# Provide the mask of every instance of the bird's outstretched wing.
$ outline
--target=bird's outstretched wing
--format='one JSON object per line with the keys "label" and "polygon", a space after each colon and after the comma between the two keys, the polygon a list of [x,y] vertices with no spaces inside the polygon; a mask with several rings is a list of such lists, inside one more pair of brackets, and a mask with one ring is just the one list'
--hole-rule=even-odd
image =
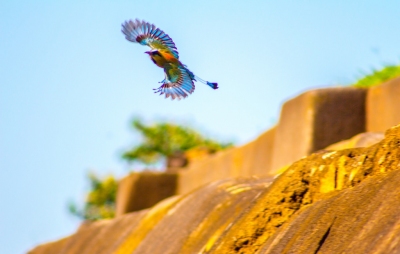
{"label": "bird's outstretched wing", "polygon": [[173,64],[168,64],[164,66],[165,78],[162,85],[159,88],[155,89],[155,93],[160,93],[160,95],[165,94],[165,98],[171,97],[173,101],[176,97],[179,101],[181,98],[185,98],[195,90],[195,86],[186,68],[182,66]]}
{"label": "bird's outstretched wing", "polygon": [[147,45],[153,49],[162,50],[168,50],[173,54],[175,58],[179,59],[178,51],[173,41],[169,36],[169,35],[164,32],[158,28],[154,25],[147,22],[136,19],[135,21],[129,20],[122,24],[122,31],[125,35],[126,39],[132,42],[140,43],[142,45]]}

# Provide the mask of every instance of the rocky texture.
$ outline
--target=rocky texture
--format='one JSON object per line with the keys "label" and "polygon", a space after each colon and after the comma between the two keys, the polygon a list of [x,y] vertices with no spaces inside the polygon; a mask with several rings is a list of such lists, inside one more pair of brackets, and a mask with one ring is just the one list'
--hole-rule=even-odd
{"label": "rocky texture", "polygon": [[400,194],[400,124],[386,132],[385,139],[371,147],[350,149],[335,151],[320,151],[298,161],[292,165],[269,186],[269,179],[233,179],[214,182],[189,194],[169,199],[150,209],[132,213],[110,221],[92,223],[82,226],[76,234],[62,240],[37,247],[29,253],[204,253],[400,253]]}
{"label": "rocky texture", "polygon": [[[376,177],[375,181],[392,171],[400,169],[400,126],[396,126],[387,132],[384,140],[375,145],[368,148],[360,148],[329,152],[322,152],[314,154],[295,163],[287,169],[287,171],[274,181],[272,185],[261,195],[250,209],[240,217],[212,249],[214,253],[254,253],[261,250],[267,243],[268,239],[274,236],[281,227],[305,208],[314,209],[313,204],[317,201],[329,198],[339,194],[341,190],[356,187],[367,178]],[[347,209],[356,212],[355,216],[363,215],[364,209],[357,207],[353,201],[348,199],[348,195],[342,195],[342,202],[347,203]],[[362,233],[359,228],[348,228],[347,230],[358,236]],[[300,227],[315,227],[312,223],[304,222]],[[399,203],[391,203],[392,209],[398,210]],[[374,200],[381,202],[384,197],[384,192],[381,197]],[[364,195],[362,199],[368,199],[372,202],[372,198]],[[375,236],[379,237],[380,233],[378,229]],[[364,252],[347,252],[351,253],[366,253]],[[389,222],[382,221],[382,225]],[[384,216],[386,220],[392,219]],[[345,243],[345,238],[340,240]],[[395,245],[400,243],[390,242]],[[400,185],[397,190],[400,193]],[[400,226],[400,221],[396,224]]]}
{"label": "rocky texture", "polygon": [[366,105],[367,111],[366,117],[367,121],[367,131],[374,132],[383,132],[387,129],[395,125],[400,124],[400,77],[390,80],[379,86],[371,87],[373,88],[368,89]]}
{"label": "rocky texture", "polygon": [[377,175],[367,179],[355,187],[346,189],[330,198],[316,202],[311,206],[299,211],[298,215],[280,228],[262,247],[259,253],[375,253],[400,253],[400,213],[398,209],[400,202],[399,186],[400,180],[400,171],[396,170],[387,174]]}

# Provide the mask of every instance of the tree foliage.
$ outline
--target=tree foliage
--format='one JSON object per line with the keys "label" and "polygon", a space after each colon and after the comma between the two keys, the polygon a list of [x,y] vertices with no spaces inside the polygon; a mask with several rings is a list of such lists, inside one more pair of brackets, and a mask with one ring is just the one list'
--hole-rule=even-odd
{"label": "tree foliage", "polygon": [[87,176],[90,182],[90,191],[87,195],[85,203],[83,209],[79,209],[75,203],[70,203],[69,208],[70,213],[82,219],[87,220],[94,220],[112,218],[115,216],[115,208],[117,188],[118,184],[116,180],[113,176],[109,176],[103,179],[99,177],[92,173]]}
{"label": "tree foliage", "polygon": [[366,75],[362,78],[357,81],[353,86],[363,88],[368,88],[374,86],[379,85],[387,81],[396,77],[400,76],[400,65],[389,65],[379,70],[375,70],[370,74]]}
{"label": "tree foliage", "polygon": [[[133,128],[139,132],[143,137],[143,142],[137,146],[124,153],[123,158],[129,161],[137,161],[147,164],[159,161],[161,159],[173,155],[177,152],[184,152],[194,148],[206,149],[208,152],[212,153],[231,146],[231,143],[222,143],[209,139],[205,138],[200,134],[191,128],[168,123],[157,123],[153,125],[146,125],[137,118],[132,123]],[[112,218],[115,216],[116,195],[118,183],[112,175],[102,179],[91,172],[88,176],[90,184],[90,190],[86,198],[83,208],[80,208],[73,202],[69,204],[69,209],[70,213],[84,220],[94,220]]]}
{"label": "tree foliage", "polygon": [[143,141],[142,143],[123,153],[123,159],[131,162],[136,161],[148,164],[156,162],[163,158],[170,156],[178,152],[184,152],[194,148],[206,149],[211,153],[230,147],[232,143],[221,143],[211,139],[206,138],[196,131],[188,127],[164,122],[158,123],[151,125],[145,125],[140,119],[134,119],[131,126],[142,135]]}

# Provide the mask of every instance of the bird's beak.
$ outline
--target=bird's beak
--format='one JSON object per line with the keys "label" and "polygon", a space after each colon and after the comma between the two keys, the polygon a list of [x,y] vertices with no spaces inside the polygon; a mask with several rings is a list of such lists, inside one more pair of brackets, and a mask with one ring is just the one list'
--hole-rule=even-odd
{"label": "bird's beak", "polygon": [[149,54],[152,52],[149,51],[147,51],[143,53]]}

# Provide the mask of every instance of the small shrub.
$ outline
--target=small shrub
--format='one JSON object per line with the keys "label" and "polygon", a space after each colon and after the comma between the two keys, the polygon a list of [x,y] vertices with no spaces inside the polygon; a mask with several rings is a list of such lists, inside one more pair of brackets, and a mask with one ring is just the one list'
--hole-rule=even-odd
{"label": "small shrub", "polygon": [[384,82],[394,78],[400,76],[400,65],[389,65],[391,66],[387,66],[380,70],[374,70],[373,73],[367,75],[360,79],[355,83],[351,86],[362,88],[367,88],[382,84]]}

